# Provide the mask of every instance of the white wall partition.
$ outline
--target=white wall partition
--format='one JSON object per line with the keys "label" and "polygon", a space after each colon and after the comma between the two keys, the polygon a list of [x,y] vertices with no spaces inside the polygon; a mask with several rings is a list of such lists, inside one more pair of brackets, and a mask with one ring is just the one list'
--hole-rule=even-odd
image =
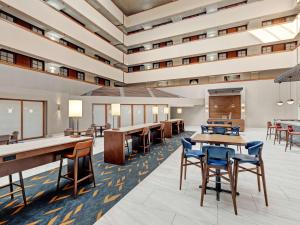
{"label": "white wall partition", "polygon": [[21,101],[7,100],[0,100],[0,135],[5,135],[12,134],[13,131],[19,131],[19,137],[20,139],[21,129]]}
{"label": "white wall partition", "polygon": [[152,110],[153,105],[146,105],[146,123],[153,123],[154,120]]}
{"label": "white wall partition", "polygon": [[97,125],[105,125],[106,123],[105,118],[106,120],[105,115],[106,115],[105,112],[105,105],[93,105],[93,123]]}
{"label": "white wall partition", "polygon": [[167,119],[167,115],[165,114],[164,113],[164,108],[168,106],[166,105],[167,106],[161,105],[159,105],[158,108],[158,122],[163,121],[165,121]]}
{"label": "white wall partition", "polygon": [[121,127],[131,126],[132,124],[132,118],[131,105],[121,105]]}
{"label": "white wall partition", "polygon": [[133,123],[134,125],[143,124],[144,122],[144,105],[133,105],[133,121],[134,119]]}
{"label": "white wall partition", "polygon": [[43,102],[25,101],[23,101],[23,139],[33,138],[38,137],[42,137],[43,135],[43,125],[44,121],[43,116],[44,118],[43,111],[44,109]]}

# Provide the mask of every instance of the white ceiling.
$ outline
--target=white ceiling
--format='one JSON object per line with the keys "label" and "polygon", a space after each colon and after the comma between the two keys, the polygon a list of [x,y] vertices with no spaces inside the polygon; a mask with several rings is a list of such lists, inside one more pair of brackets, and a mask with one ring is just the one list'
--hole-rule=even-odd
{"label": "white ceiling", "polygon": [[121,10],[124,14],[128,16],[134,14],[150,9],[165,4],[175,1],[176,0],[112,0]]}
{"label": "white ceiling", "polygon": [[10,87],[11,90],[15,89],[16,91],[20,88],[25,89],[32,89],[44,91],[49,91],[55,93],[64,93],[72,95],[81,95],[88,92],[99,88],[99,85],[89,83],[76,80],[73,80],[53,75],[47,74],[40,72],[24,69],[17,67],[4,64],[0,64],[0,88]]}

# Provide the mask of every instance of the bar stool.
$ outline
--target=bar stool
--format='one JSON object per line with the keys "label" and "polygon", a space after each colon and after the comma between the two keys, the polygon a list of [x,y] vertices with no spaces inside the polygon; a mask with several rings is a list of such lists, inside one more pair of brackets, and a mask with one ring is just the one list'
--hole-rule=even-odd
{"label": "bar stool", "polygon": [[178,121],[173,125],[172,129],[174,129],[175,133],[178,134],[180,133],[180,121]]}
{"label": "bar stool", "polygon": [[[14,197],[14,193],[21,192],[22,192],[22,196],[23,200],[25,206],[27,206],[26,197],[25,193],[24,182],[21,170],[19,173],[18,171],[19,176],[19,180],[20,184],[18,184],[12,181],[12,175],[9,175],[9,184],[1,186],[0,185],[0,189],[7,188],[5,187],[10,187],[10,192],[1,196],[0,197],[1,198],[2,198],[6,197],[10,195],[12,200]],[[21,188],[19,189],[14,190],[14,186]]]}
{"label": "bar stool", "polygon": [[161,142],[165,142],[165,137],[164,133],[165,127],[165,123],[162,123],[159,129],[156,130],[160,133],[160,136],[158,137],[155,138],[161,141]]}
{"label": "bar stool", "polygon": [[138,134],[139,142],[140,145],[136,147],[143,149],[144,155],[147,151],[150,152],[150,129],[148,127],[144,127],[142,131],[142,133]]}
{"label": "bar stool", "polygon": [[286,144],[285,150],[286,152],[289,144],[290,146],[290,151],[291,149],[291,148],[293,144],[293,136],[300,136],[300,132],[293,131],[295,130],[294,129],[292,125],[288,125],[287,139]]}
{"label": "bar stool", "polygon": [[182,119],[179,124],[179,125],[180,130],[179,128],[180,132],[184,132],[184,122]]}
{"label": "bar stool", "polygon": [[288,134],[288,130],[287,128],[283,128],[280,123],[276,123],[275,128],[275,132],[274,143],[274,145],[277,139],[280,145],[281,139],[281,133],[284,132],[285,134],[285,138],[287,139]]}
{"label": "bar stool", "polygon": [[[72,181],[74,185],[74,198],[78,197],[77,196],[77,191],[78,183],[79,183],[87,179],[92,178],[94,187],[96,187],[92,160],[92,152],[93,140],[87,140],[89,141],[80,142],[75,145],[73,152],[64,154],[61,156],[60,163],[60,164],[57,187],[57,192],[59,189],[60,179],[62,178],[67,179]],[[78,169],[79,159],[83,157],[83,164],[84,166],[86,157],[88,157],[90,170],[85,171],[89,174],[84,177],[83,177],[78,180]],[[64,159],[74,160],[73,178],[69,176],[71,172],[66,173],[65,175],[61,175],[62,171],[63,158]]]}
{"label": "bar stool", "polygon": [[276,125],[273,125],[272,122],[268,121],[267,124],[267,130],[266,141],[269,135],[269,139],[270,137],[271,139],[272,131],[276,129]]}
{"label": "bar stool", "polygon": [[13,132],[10,138],[9,144],[19,143],[18,142],[18,138],[19,132],[17,131],[13,131]]}

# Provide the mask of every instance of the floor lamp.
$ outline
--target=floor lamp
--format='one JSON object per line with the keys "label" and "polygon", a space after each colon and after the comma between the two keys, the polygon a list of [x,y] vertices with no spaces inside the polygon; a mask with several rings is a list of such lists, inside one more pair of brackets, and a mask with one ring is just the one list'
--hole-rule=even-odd
{"label": "floor lamp", "polygon": [[69,118],[72,118],[73,120],[72,125],[72,129],[75,130],[75,121],[76,119],[76,124],[77,134],[79,131],[79,118],[83,117],[82,116],[82,100],[69,100]]}
{"label": "floor lamp", "polygon": [[152,109],[153,118],[153,122],[155,123],[159,122],[157,121],[158,119],[158,106],[153,106]]}
{"label": "floor lamp", "polygon": [[[121,112],[119,111],[121,111],[120,108],[120,104],[111,104],[111,111],[113,122],[113,130],[119,130],[118,122],[118,118],[119,118]],[[115,127],[115,118],[117,118],[117,127]]]}

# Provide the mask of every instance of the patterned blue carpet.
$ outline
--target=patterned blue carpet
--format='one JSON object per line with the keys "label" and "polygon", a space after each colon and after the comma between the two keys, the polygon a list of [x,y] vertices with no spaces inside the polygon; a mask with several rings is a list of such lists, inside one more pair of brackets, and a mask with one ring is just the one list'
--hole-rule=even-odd
{"label": "patterned blue carpet", "polygon": [[[96,182],[96,188],[93,188],[88,185],[79,187],[78,197],[74,200],[72,187],[65,179],[61,183],[61,190],[56,192],[58,168],[26,179],[24,179],[28,206],[24,207],[22,199],[19,192],[13,200],[6,198],[0,199],[0,225],[5,224],[28,224],[33,225],[37,224],[48,225],[62,224],[91,225],[96,221],[121,199],[140,182],[146,177],[175,151],[181,144],[180,137],[190,137],[194,132],[185,132],[175,136],[171,139],[167,139],[165,144],[155,144],[151,146],[151,152],[148,154],[139,153],[131,157],[124,166],[119,166],[108,164],[103,162],[103,153],[96,154],[93,159]],[[6,190],[1,190],[0,196],[4,194]]]}

